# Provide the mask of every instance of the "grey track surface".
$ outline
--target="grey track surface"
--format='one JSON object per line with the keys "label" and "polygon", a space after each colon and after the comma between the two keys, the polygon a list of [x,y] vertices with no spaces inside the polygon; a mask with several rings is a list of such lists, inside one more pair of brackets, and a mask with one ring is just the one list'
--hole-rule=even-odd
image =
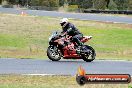
{"label": "grey track surface", "polygon": [[96,14],[92,14],[84,13],[86,14],[82,13],[65,13],[53,11],[49,11],[35,10],[23,10],[11,8],[4,8],[0,7],[0,12],[5,13],[17,14],[21,14],[22,10],[23,11],[30,15],[44,16],[57,17],[64,17],[77,19],[86,20],[101,21],[106,22],[125,23],[132,24],[132,17],[130,16],[123,16],[125,17],[121,16],[107,16],[109,15],[105,16],[107,15]]}
{"label": "grey track surface", "polygon": [[49,60],[40,60],[24,59],[2,59],[1,57],[0,62],[0,74],[47,74],[64,75],[75,75],[77,72],[77,70],[80,65],[85,69],[87,73],[112,73],[117,74],[121,73],[122,74],[127,74],[125,73],[132,75],[132,61],[110,61],[96,60],[90,63],[82,61],[83,60],[62,60],[58,62],[54,62]]}

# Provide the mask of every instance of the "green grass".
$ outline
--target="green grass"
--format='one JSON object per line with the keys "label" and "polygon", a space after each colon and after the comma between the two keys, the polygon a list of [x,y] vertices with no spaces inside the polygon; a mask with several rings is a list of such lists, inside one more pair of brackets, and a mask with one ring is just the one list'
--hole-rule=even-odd
{"label": "green grass", "polygon": [[127,88],[132,86],[131,82],[130,84],[86,84],[83,86],[81,86],[77,84],[75,76],[29,76],[13,75],[0,75],[0,88]]}
{"label": "green grass", "polygon": [[0,45],[5,48],[8,48],[8,46],[11,47],[15,47],[22,48],[26,46],[27,42],[28,41],[24,40],[21,36],[12,35],[6,34],[1,34],[0,37]]}
{"label": "green grass", "polygon": [[[91,42],[96,48],[98,50],[107,52],[108,51],[119,51],[127,49],[131,47],[132,41],[132,32],[131,30],[117,29],[112,28],[114,29],[92,29],[88,28],[84,27],[86,28],[82,28],[82,33],[83,31],[85,36],[88,32],[90,34],[88,35],[93,35],[94,38],[92,42]],[[118,49],[116,48],[114,47],[118,47]]]}
{"label": "green grass", "polygon": [[[7,58],[13,57],[14,58],[46,58],[46,50],[48,46],[48,38],[53,30],[61,30],[59,23],[60,18],[43,17],[33,16],[24,16],[18,15],[4,14],[0,14],[0,57]],[[94,47],[97,53],[97,59],[120,59],[131,60],[132,56],[132,25],[128,24],[117,24],[101,22],[89,21],[84,21],[72,19],[70,19],[70,22],[74,23],[81,32],[85,35],[92,35],[93,37],[94,38],[87,43],[85,44],[89,44]]]}

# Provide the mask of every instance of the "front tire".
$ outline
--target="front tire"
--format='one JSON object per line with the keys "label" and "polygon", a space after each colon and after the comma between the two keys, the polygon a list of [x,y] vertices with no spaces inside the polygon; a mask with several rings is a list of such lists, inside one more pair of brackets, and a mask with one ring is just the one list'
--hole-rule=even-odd
{"label": "front tire", "polygon": [[49,46],[47,50],[47,55],[50,60],[55,61],[59,61],[61,58],[61,53],[59,49],[55,46]]}
{"label": "front tire", "polygon": [[96,56],[95,50],[90,46],[86,45],[84,45],[84,48],[81,55],[83,60],[87,62],[90,62],[94,60]]}

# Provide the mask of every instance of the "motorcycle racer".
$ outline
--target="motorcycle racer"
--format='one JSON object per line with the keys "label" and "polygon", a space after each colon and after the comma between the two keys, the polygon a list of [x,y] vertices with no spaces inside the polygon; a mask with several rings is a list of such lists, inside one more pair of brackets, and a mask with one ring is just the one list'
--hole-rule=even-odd
{"label": "motorcycle racer", "polygon": [[62,27],[62,35],[60,36],[64,36],[67,35],[72,36],[72,41],[77,43],[78,47],[78,50],[81,50],[81,48],[83,45],[83,44],[80,40],[82,37],[83,39],[83,34],[71,23],[69,22],[67,18],[64,18],[60,20],[60,24]]}

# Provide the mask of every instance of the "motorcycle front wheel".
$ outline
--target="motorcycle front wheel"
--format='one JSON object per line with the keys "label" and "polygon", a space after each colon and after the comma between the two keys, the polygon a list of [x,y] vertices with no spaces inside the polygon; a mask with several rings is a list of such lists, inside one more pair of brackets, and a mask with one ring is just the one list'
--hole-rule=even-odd
{"label": "motorcycle front wheel", "polygon": [[94,60],[96,56],[95,50],[90,46],[86,45],[85,44],[81,55],[83,60],[87,62],[90,62]]}
{"label": "motorcycle front wheel", "polygon": [[50,60],[55,61],[59,61],[61,58],[61,53],[59,49],[55,46],[49,46],[47,50],[47,55]]}

